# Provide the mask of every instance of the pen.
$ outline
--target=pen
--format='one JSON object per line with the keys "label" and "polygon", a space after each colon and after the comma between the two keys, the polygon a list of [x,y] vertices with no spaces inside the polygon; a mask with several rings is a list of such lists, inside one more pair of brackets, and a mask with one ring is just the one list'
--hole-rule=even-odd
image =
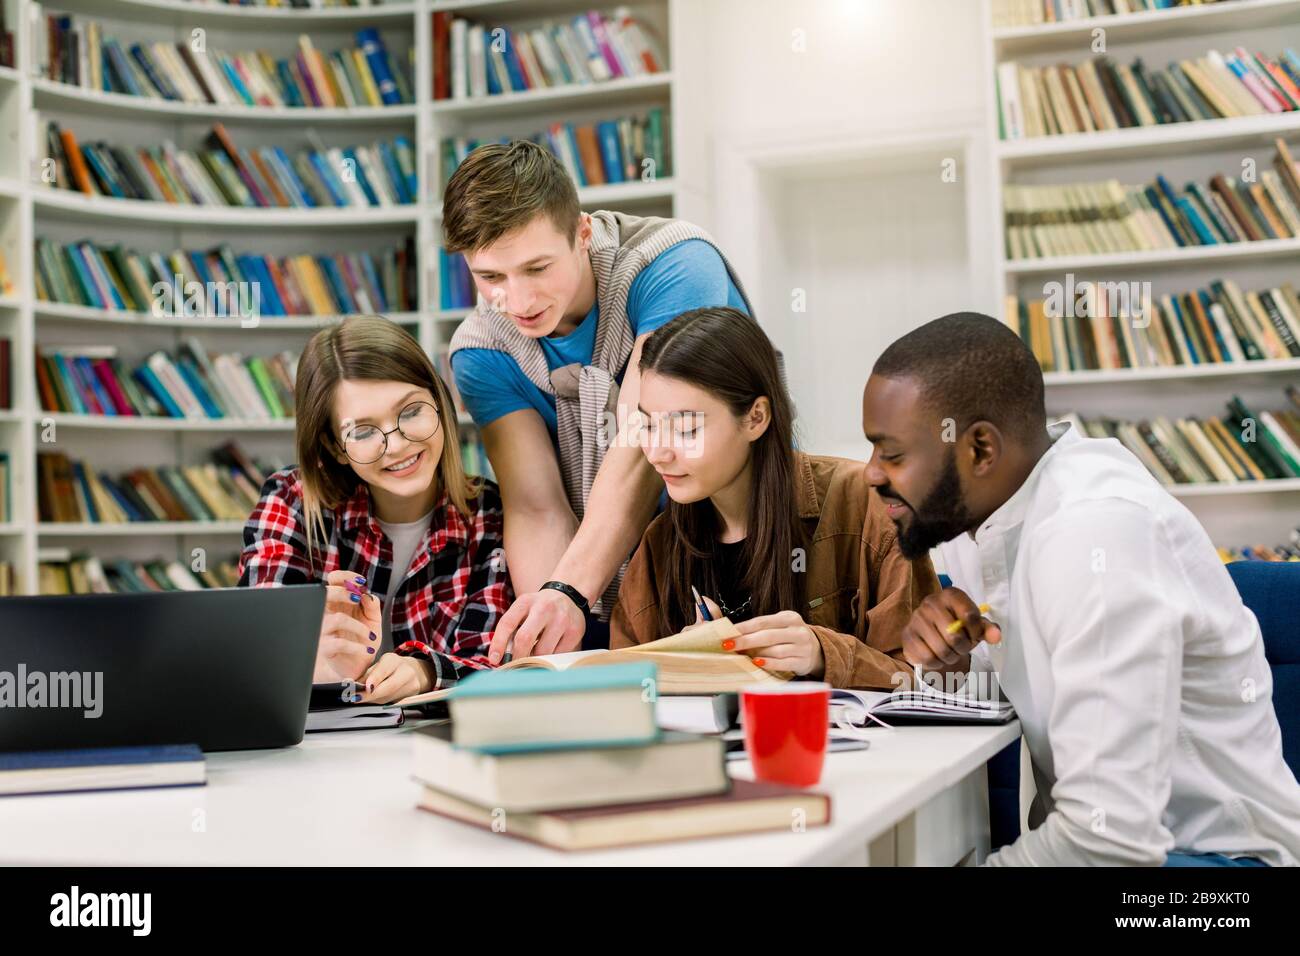
{"label": "pen", "polygon": [[696,588],[692,585],[692,592],[702,618],[705,621],[712,621],[713,619],[704,600],[701,596]]}
{"label": "pen", "polygon": [[[964,627],[964,622],[960,620],[953,620],[946,628],[946,633],[951,634],[955,634]],[[988,613],[990,606],[989,604],[979,604],[978,609],[982,615]]]}

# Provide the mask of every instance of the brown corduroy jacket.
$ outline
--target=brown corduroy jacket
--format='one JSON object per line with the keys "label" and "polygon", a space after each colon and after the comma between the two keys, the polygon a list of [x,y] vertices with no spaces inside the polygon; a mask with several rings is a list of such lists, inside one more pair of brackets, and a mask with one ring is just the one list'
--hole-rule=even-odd
{"label": "brown corduroy jacket", "polygon": [[[897,549],[895,528],[877,494],[867,484],[863,462],[796,453],[797,506],[808,544],[799,612],[817,636],[825,659],[824,680],[836,687],[894,689],[893,673],[911,673],[901,650],[901,631],[922,599],[940,588],[929,557],[908,562]],[[627,569],[611,620],[611,648],[625,647],[661,638],[658,622],[659,580],[666,565],[672,527],[665,513],[650,523]]]}

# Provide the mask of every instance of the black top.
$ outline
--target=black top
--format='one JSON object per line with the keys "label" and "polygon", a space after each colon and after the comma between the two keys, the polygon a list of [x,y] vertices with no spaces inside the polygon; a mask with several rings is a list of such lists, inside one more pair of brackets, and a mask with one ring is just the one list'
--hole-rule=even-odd
{"label": "black top", "polygon": [[744,571],[743,562],[744,540],[732,543],[715,542],[715,556],[713,561],[718,581],[718,593],[709,596],[717,603],[725,616],[734,622],[745,620],[753,616],[751,593],[743,584]]}

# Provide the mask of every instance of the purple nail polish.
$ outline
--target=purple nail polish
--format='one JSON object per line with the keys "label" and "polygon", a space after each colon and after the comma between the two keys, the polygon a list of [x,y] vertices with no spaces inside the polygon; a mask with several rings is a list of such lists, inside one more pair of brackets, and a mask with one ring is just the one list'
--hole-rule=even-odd
{"label": "purple nail polish", "polygon": [[369,647],[366,649],[368,653],[372,655],[375,653],[375,649],[373,647]]}
{"label": "purple nail polish", "polygon": [[355,584],[359,585],[363,585],[366,583],[366,579],[362,576],[358,576],[353,579]]}
{"label": "purple nail polish", "polygon": [[372,642],[376,640],[377,640],[376,634],[374,632],[370,632],[369,634],[369,638]]}
{"label": "purple nail polish", "polygon": [[361,595],[354,593],[353,592],[350,596],[352,603],[360,603],[361,599]]}

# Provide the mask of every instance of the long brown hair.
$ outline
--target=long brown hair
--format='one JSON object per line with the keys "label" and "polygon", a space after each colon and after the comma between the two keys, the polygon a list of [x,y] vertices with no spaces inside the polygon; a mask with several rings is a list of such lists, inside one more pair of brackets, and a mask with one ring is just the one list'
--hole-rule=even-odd
{"label": "long brown hair", "polygon": [[[771,405],[771,425],[750,446],[753,483],[741,560],[744,587],[752,594],[754,617],[798,608],[798,589],[793,568],[794,549],[804,545],[795,496],[794,409],[781,377],[776,350],[759,325],[743,313],[728,307],[707,307],[683,313],[653,333],[644,345],[638,369],[692,384],[718,398],[738,417],[748,413],[757,399],[766,395]],[[686,505],[669,500],[668,515],[673,531],[668,553],[669,564],[659,607],[661,633],[674,634],[695,620],[692,584],[704,594],[716,594],[718,583],[713,557],[720,529],[716,510],[708,499]]]}
{"label": "long brown hair", "polygon": [[296,448],[303,488],[309,557],[312,566],[318,537],[323,541],[326,535],[323,512],[337,508],[353,494],[361,481],[349,464],[339,462],[336,456],[344,453],[333,420],[335,394],[339,381],[397,381],[428,389],[435,399],[444,438],[437,476],[454,507],[468,519],[472,514],[469,502],[478,495],[479,482],[464,473],[454,404],[447,389],[424,350],[406,330],[381,315],[359,315],[319,331],[308,342],[299,361],[295,385]]}

